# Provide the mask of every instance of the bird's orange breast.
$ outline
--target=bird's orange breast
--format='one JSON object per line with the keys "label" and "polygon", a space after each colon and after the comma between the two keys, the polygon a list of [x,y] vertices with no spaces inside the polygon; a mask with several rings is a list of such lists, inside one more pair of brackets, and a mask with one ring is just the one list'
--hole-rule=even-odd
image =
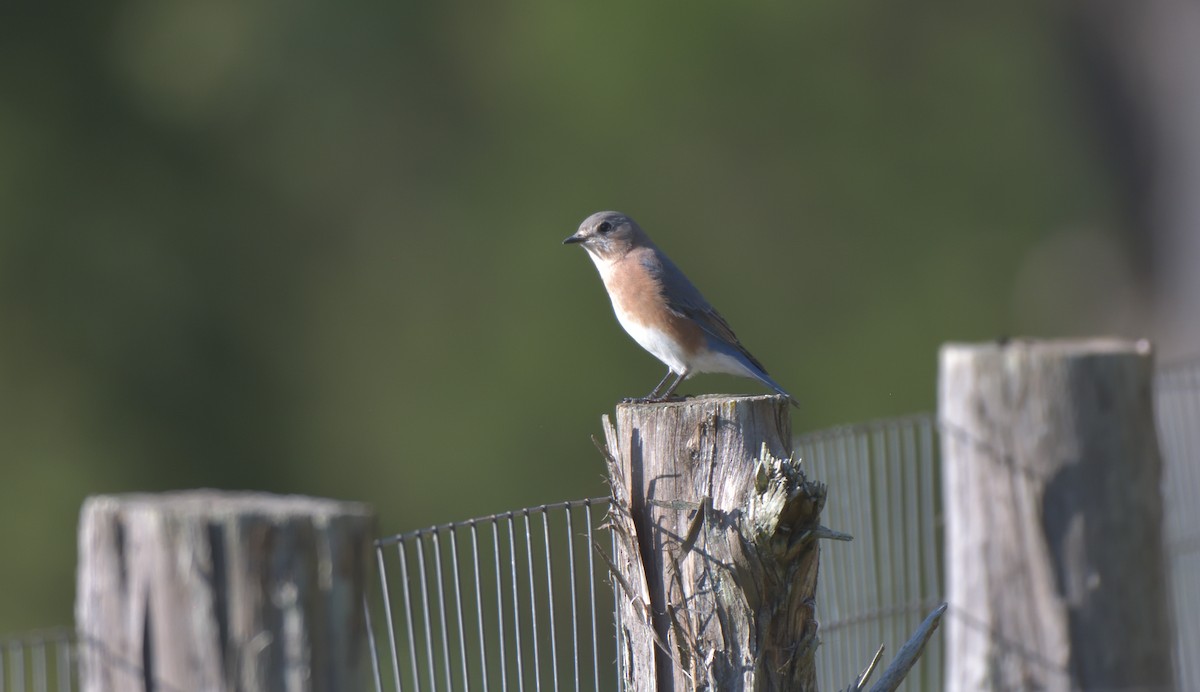
{"label": "bird's orange breast", "polygon": [[661,283],[646,269],[632,252],[620,260],[614,262],[604,276],[604,281],[616,312],[623,314],[623,319],[633,321],[645,327],[659,330],[671,337],[689,354],[695,354],[704,347],[706,340],[705,334],[694,321],[671,310],[664,295]]}

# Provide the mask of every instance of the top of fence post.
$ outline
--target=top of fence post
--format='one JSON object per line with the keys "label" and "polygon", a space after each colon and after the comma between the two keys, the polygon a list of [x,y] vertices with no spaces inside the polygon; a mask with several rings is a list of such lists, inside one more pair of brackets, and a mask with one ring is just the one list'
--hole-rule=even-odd
{"label": "top of fence post", "polygon": [[943,457],[948,595],[952,610],[946,657],[948,689],[1010,688],[1071,689],[1170,689],[1173,681],[1162,530],[1161,464],[1153,413],[1153,350],[1148,342],[1096,339],[949,344],[940,353],[939,412]]}
{"label": "top of fence post", "polygon": [[85,501],[80,520],[76,613],[82,689],[88,692],[140,690],[360,690],[366,671],[367,636],[362,603],[375,524],[374,511],[362,504],[305,497],[203,490],[171,493],[94,496]]}
{"label": "top of fence post", "polygon": [[656,404],[631,403],[618,406],[615,428],[604,418],[614,498],[612,523],[618,538],[614,569],[625,593],[620,602],[626,690],[684,690],[704,687],[725,690],[806,690],[815,687],[816,621],[814,615],[820,511],[824,501],[824,487],[807,481],[798,461],[792,458],[788,400],[778,396],[731,397],[707,396]]}

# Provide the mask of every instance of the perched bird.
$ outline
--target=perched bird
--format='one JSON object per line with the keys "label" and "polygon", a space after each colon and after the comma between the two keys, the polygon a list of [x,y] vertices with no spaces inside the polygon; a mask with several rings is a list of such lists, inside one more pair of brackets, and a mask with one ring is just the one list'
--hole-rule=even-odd
{"label": "perched bird", "polygon": [[[728,324],[681,271],[649,238],[633,219],[618,212],[602,211],[586,218],[574,234],[564,240],[564,244],[580,244],[588,253],[598,270],[612,302],[617,319],[629,335],[647,351],[668,366],[667,374],[643,401],[661,401],[670,397],[681,382],[697,373],[723,373],[757,379],[798,406],[798,401],[769,377],[761,363],[744,348]],[[673,375],[677,376],[669,387],[663,388]]]}

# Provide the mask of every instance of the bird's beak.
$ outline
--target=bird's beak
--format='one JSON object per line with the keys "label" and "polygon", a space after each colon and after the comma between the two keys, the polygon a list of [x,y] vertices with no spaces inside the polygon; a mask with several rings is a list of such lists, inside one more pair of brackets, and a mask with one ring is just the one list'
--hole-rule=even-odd
{"label": "bird's beak", "polygon": [[563,242],[563,244],[574,244],[583,242],[586,238],[582,236],[577,233],[566,238]]}

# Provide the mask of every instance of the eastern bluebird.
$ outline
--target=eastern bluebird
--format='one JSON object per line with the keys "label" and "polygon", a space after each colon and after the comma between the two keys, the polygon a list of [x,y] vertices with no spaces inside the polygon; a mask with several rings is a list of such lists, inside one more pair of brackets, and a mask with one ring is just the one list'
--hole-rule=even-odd
{"label": "eastern bluebird", "polygon": [[[629,335],[647,351],[668,366],[668,373],[643,401],[660,401],[668,399],[682,381],[697,373],[723,373],[756,379],[790,400],[797,407],[798,401],[769,377],[761,363],[743,347],[727,323],[669,258],[654,244],[634,220],[618,212],[606,211],[593,214],[583,221],[576,233],[564,240],[564,244],[581,244],[596,265],[612,302],[617,319]],[[673,374],[677,377],[668,388],[661,391]]]}

